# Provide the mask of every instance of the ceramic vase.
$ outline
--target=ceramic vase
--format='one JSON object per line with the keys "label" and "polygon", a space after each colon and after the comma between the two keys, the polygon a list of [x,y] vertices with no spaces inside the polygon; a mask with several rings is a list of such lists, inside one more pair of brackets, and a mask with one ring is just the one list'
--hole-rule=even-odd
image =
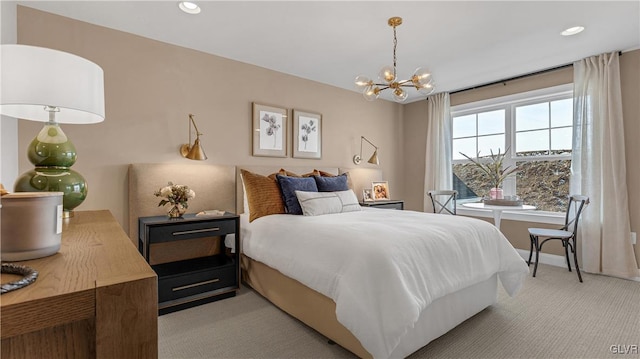
{"label": "ceramic vase", "polygon": [[492,188],[490,191],[490,198],[491,200],[502,199],[504,198],[503,193],[503,189],[499,188]]}

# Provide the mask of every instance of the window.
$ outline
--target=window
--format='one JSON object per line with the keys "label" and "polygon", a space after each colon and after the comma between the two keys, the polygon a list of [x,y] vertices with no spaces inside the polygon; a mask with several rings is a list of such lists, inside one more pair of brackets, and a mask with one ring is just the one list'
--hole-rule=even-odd
{"label": "window", "polygon": [[566,210],[569,182],[572,141],[573,103],[572,85],[564,85],[546,89],[452,107],[453,157],[454,188],[460,193],[460,199],[488,196],[491,185],[480,171],[460,153],[473,158],[477,156],[482,158],[496,152],[506,153],[503,167],[518,166],[519,172],[504,181],[503,188],[505,195],[519,195],[527,204],[533,204],[541,211],[562,212]]}

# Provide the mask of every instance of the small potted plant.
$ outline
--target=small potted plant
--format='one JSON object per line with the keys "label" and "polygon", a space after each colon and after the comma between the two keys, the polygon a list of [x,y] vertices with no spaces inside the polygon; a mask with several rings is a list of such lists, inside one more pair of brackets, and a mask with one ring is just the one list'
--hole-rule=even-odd
{"label": "small potted plant", "polygon": [[491,154],[486,160],[482,160],[480,156],[480,152],[477,153],[477,157],[474,159],[461,152],[459,153],[468,159],[475,165],[488,177],[492,187],[490,191],[490,200],[503,199],[503,191],[501,187],[504,180],[510,175],[518,171],[517,167],[510,166],[503,168],[503,163],[505,155],[509,150],[508,147],[505,152],[501,153],[499,148],[497,154],[494,154],[491,149]]}

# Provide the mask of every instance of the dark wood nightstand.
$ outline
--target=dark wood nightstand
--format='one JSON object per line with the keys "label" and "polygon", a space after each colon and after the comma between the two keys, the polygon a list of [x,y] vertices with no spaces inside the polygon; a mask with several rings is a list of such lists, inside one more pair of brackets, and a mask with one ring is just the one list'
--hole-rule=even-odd
{"label": "dark wood nightstand", "polygon": [[[144,217],[139,218],[139,250],[158,276],[158,305],[160,315],[217,300],[235,296],[239,288],[240,269],[239,262],[239,240],[240,232],[238,215],[227,212],[220,216],[197,216],[193,214],[187,214],[178,219],[170,219],[166,216]],[[172,259],[170,254],[177,246],[185,248],[193,245],[195,253],[187,259]],[[235,234],[235,253],[228,253],[223,240],[229,234]],[[200,251],[204,247],[212,247],[211,243],[218,243],[217,248],[211,248],[207,251]],[[169,252],[168,256],[160,252]],[[199,244],[205,241],[205,245]]]}
{"label": "dark wood nightstand", "polygon": [[379,208],[392,209],[403,210],[404,208],[404,201],[402,200],[383,200],[385,201],[379,200],[381,201],[374,201],[360,202],[359,204],[362,206],[366,207]]}

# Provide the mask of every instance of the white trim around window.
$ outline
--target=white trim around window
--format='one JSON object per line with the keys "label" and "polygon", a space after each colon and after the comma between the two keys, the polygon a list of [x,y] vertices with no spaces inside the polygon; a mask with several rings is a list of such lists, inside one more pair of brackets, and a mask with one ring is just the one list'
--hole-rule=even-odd
{"label": "white trim around window", "polygon": [[[516,156],[516,150],[513,146],[516,134],[514,128],[513,129],[516,107],[539,103],[571,98],[573,93],[573,83],[562,85],[500,97],[453,106],[451,110],[451,118],[466,115],[505,109],[505,148],[511,148],[503,165],[508,166],[513,166],[517,162],[562,160],[571,157],[568,155],[546,155],[530,157],[524,156],[520,157]],[[533,211],[529,212],[511,212],[505,211],[502,217],[506,219],[563,225],[564,221],[564,212]],[[489,211],[479,210],[458,206],[457,212],[464,215],[491,218],[493,214]],[[516,180],[515,176],[509,176],[504,182],[505,194],[516,194]],[[455,159],[452,163],[467,163],[467,159]],[[465,200],[459,200],[459,205]]]}

